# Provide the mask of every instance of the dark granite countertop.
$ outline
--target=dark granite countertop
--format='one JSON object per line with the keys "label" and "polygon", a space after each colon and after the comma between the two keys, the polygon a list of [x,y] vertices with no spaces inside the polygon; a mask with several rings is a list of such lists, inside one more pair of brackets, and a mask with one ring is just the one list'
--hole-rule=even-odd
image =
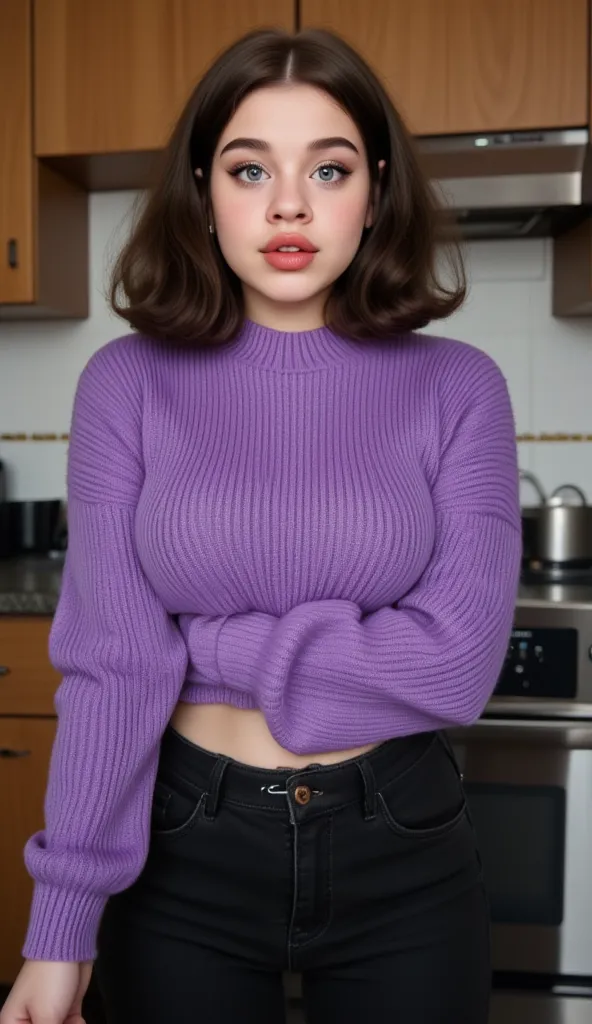
{"label": "dark granite countertop", "polygon": [[62,574],[65,556],[65,552],[56,552],[49,555],[38,555],[28,554],[0,560],[0,614],[54,615],[60,591]]}
{"label": "dark granite countertop", "polygon": [[[0,615],[7,614],[53,615],[57,606],[65,557],[65,551],[56,551],[46,555],[28,554],[0,560]],[[572,602],[590,605],[592,601],[592,585],[583,586],[552,584],[521,584],[518,595],[518,604],[528,605],[534,600],[559,603]]]}

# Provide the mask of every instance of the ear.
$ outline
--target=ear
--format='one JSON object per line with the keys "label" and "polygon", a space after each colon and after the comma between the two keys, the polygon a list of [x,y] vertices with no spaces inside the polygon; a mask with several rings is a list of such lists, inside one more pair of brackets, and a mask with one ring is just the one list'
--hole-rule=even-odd
{"label": "ear", "polygon": [[[380,190],[379,185],[376,185],[374,192],[374,199],[369,201],[365,223],[364,227],[369,228],[372,226],[374,218],[374,210],[378,205]],[[378,161],[379,179],[379,183],[382,178],[385,166],[387,162],[383,159]]]}

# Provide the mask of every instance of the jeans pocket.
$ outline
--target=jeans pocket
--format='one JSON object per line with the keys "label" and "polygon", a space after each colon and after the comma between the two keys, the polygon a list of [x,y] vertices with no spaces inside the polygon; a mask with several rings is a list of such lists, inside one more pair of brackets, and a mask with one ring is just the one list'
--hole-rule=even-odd
{"label": "jeans pocket", "polygon": [[467,804],[461,775],[453,755],[447,747],[445,740],[439,733],[435,733],[432,740],[416,761],[402,773],[381,788],[377,793],[378,803],[384,820],[389,829],[399,837],[420,840],[436,838],[450,833],[466,818]]}
{"label": "jeans pocket", "polygon": [[188,783],[181,783],[172,776],[165,778],[157,776],[153,794],[151,817],[151,835],[161,838],[179,838],[192,830],[200,818],[207,793]]}

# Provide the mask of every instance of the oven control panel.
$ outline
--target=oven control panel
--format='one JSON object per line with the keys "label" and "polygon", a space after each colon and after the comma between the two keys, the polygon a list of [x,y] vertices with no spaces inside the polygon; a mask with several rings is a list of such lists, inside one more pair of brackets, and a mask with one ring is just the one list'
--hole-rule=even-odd
{"label": "oven control panel", "polygon": [[514,628],[512,634],[503,668],[494,693],[497,696],[526,696],[536,698],[547,698],[572,699],[576,697],[578,678],[578,630],[574,628]]}

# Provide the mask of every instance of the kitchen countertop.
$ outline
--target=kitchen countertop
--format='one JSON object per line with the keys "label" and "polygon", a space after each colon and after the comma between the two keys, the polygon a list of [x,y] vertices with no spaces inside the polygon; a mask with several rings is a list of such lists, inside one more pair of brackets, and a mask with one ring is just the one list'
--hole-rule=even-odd
{"label": "kitchen countertop", "polygon": [[0,614],[53,615],[56,609],[60,591],[65,552],[55,552],[49,555],[40,555],[28,554],[0,560]]}
{"label": "kitchen countertop", "polygon": [[[0,560],[0,614],[18,614],[53,615],[56,609],[61,586],[61,580],[65,557],[65,551],[55,551],[47,555],[28,554]],[[520,584],[517,604],[532,605],[538,601],[564,603],[592,603],[592,586],[569,586],[558,584]]]}

